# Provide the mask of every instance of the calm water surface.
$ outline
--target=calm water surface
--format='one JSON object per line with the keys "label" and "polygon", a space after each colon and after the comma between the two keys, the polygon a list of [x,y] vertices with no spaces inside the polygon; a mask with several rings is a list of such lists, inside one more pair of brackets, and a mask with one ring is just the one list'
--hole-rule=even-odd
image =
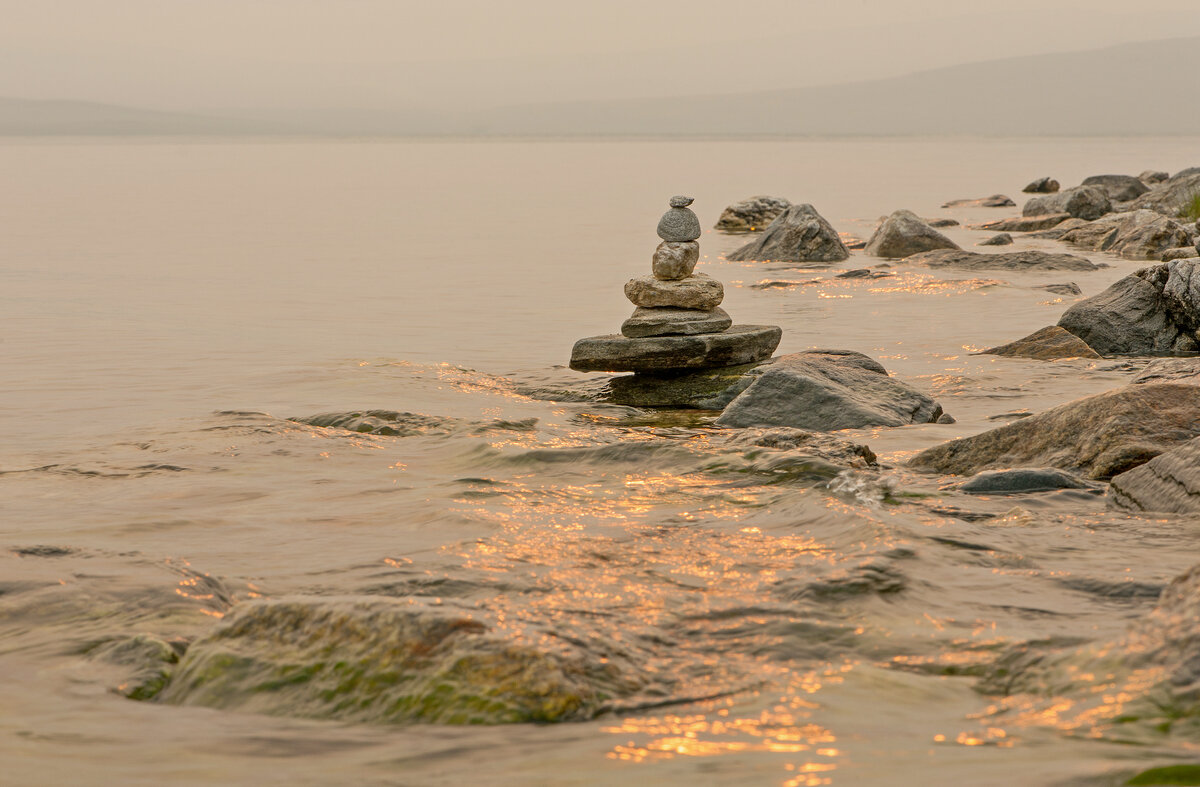
{"label": "calm water surface", "polygon": [[[966,273],[897,266],[891,279],[833,279],[836,271],[880,263],[859,253],[834,269],[723,261],[745,239],[705,232],[700,269],[726,283],[725,307],[736,321],[783,326],[782,353],[824,346],[864,351],[937,398],[958,423],[855,432],[890,468],[824,484],[775,478],[724,434],[690,418],[667,426],[613,405],[538,399],[528,394],[585,379],[564,366],[575,338],[615,331],[630,310],[621,284],[646,272],[668,196],[689,193],[706,228],[727,203],[761,192],[812,203],[842,232],[867,238],[878,217],[900,207],[970,223],[1019,211],[938,208],[944,200],[1009,193],[1046,173],[1069,185],[1092,173],[1179,169],[1200,163],[1200,139],[694,141],[421,141],[295,142],[23,140],[0,141],[0,374],[0,512],[0,755],[7,784],[1052,784],[1199,754],[1178,740],[1134,748],[1092,739],[1067,723],[994,719],[970,677],[945,677],[947,665],[977,663],[1005,644],[1055,636],[1111,638],[1154,605],[1154,593],[1112,593],[1113,586],[1156,588],[1195,563],[1193,519],[1137,519],[1108,512],[1101,497],[1071,492],[1022,498],[971,498],[938,491],[945,479],[913,476],[897,465],[919,449],[1126,382],[1131,371],[1109,361],[1034,362],[970,354],[1053,323],[1072,300],[1036,287],[1073,280],[1089,296],[1143,264],[1089,254],[1112,267],[1086,273]],[[77,654],[89,641],[141,632],[192,639],[208,631],[233,603],[258,597],[380,594],[446,597],[518,621],[602,640],[637,641],[644,671],[673,677],[677,698],[721,695],[583,723],[470,727],[360,725],[128,701],[113,691],[118,672]],[[369,436],[296,424],[290,418],[373,407],[456,419],[408,437]],[[882,575],[889,587],[845,594],[828,590]],[[901,505],[881,505],[886,489],[929,494]],[[958,227],[946,233],[967,248],[987,235]],[[1016,248],[1056,248],[1055,242],[1020,238]],[[793,287],[753,288],[763,281],[797,281]]]}

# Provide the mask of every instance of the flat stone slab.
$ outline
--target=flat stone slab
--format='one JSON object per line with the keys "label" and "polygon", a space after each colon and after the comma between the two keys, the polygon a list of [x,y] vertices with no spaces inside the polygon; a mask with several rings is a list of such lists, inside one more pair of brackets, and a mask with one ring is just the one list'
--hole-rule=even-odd
{"label": "flat stone slab", "polygon": [[575,342],[569,366],[576,371],[649,372],[725,367],[758,362],[770,357],[781,340],[782,330],[778,326],[736,325],[721,333],[681,336],[631,338],[617,334],[585,338]]}
{"label": "flat stone slab", "polygon": [[706,310],[715,309],[723,300],[724,292],[722,283],[704,274],[694,274],[682,279],[666,281],[657,279],[653,276],[645,276],[632,279],[625,284],[624,291],[626,296],[635,306],[651,308],[666,307]]}
{"label": "flat stone slab", "polygon": [[621,334],[630,338],[641,338],[676,335],[692,335],[724,332],[732,325],[732,320],[723,309],[704,310],[667,308],[650,308],[640,307],[634,310],[633,315],[622,324]]}
{"label": "flat stone slab", "polygon": [[1059,212],[1050,214],[1017,217],[1002,219],[971,226],[972,229],[990,230],[998,232],[1029,232],[1049,229],[1071,218],[1071,214],[1064,212]]}

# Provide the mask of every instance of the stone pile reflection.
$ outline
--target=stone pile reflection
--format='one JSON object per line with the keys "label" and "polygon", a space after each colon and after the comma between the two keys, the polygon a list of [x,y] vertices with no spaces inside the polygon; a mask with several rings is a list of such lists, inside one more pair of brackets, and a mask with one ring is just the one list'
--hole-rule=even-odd
{"label": "stone pile reflection", "polygon": [[698,372],[756,363],[769,358],[779,344],[782,333],[778,326],[736,325],[720,306],[724,296],[722,283],[704,274],[693,272],[699,257],[700,224],[696,215],[688,206],[694,201],[689,197],[675,196],[658,224],[657,232],[662,241],[653,254],[651,275],[631,279],[625,286],[625,294],[636,307],[631,317],[621,325],[621,333],[580,339],[573,348],[570,367],[578,371],[632,372],[650,381],[686,372]]}

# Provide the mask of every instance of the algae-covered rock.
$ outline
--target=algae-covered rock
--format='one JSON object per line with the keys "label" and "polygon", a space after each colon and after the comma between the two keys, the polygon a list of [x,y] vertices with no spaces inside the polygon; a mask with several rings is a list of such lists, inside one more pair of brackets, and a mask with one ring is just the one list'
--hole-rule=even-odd
{"label": "algae-covered rock", "polygon": [[1013,649],[998,660],[978,686],[983,693],[1017,695],[1027,702],[1011,702],[1030,723],[1053,724],[1068,734],[1147,744],[1169,736],[1189,742],[1200,738],[1200,565],[1172,581],[1150,613],[1141,617],[1118,640],[1056,650],[1031,643]]}
{"label": "algae-covered rock", "polygon": [[157,696],[166,685],[185,645],[182,641],[168,642],[146,634],[140,634],[135,636],[118,638],[97,643],[86,649],[88,658],[127,668],[129,673],[116,689],[126,697],[139,700],[148,700]]}
{"label": "algae-covered rock", "polygon": [[380,723],[420,721],[452,724],[566,721],[591,718],[607,699],[633,691],[639,684],[616,667],[620,654],[596,654],[526,627],[520,635],[497,626],[482,610],[403,599],[349,597],[345,598],[301,598],[255,601],[236,606],[210,634],[191,645],[159,699],[168,703],[204,706],[275,715]]}
{"label": "algae-covered rock", "polygon": [[757,378],[747,373],[760,367],[759,363],[700,370],[690,373],[664,374],[634,374],[611,378],[609,400],[617,404],[638,407],[674,407],[710,410],[721,410]]}

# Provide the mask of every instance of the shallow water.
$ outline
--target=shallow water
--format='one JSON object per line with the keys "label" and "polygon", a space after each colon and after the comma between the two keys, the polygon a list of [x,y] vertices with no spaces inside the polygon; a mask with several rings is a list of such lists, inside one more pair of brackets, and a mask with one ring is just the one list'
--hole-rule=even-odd
{"label": "shallow water", "polygon": [[[1044,638],[1110,639],[1153,606],[1158,588],[1194,563],[1194,518],[1139,518],[1107,511],[1103,497],[1076,491],[1012,498],[964,497],[897,466],[915,451],[1126,382],[1134,366],[1105,361],[1036,362],[970,354],[1053,323],[1072,300],[1035,287],[1074,280],[1088,296],[1144,264],[1086,253],[1111,267],[1088,273],[972,273],[894,266],[894,278],[834,279],[836,271],[880,263],[860,253],[833,268],[723,261],[745,239],[705,232],[700,269],[726,283],[725,307],[736,321],[783,326],[782,353],[827,346],[863,351],[937,398],[958,423],[850,432],[890,467],[829,478],[767,459],[693,416],[653,419],[621,407],[527,396],[586,378],[563,368],[575,338],[615,331],[630,309],[620,285],[646,271],[668,195],[690,193],[705,228],[728,202],[763,192],[813,203],[840,231],[867,238],[878,217],[900,207],[968,223],[1017,213],[1019,209],[939,209],[943,200],[1008,193],[1047,173],[1070,185],[1090,174],[1195,166],[1200,138],[1014,140],[578,141],[144,142],[7,140],[0,145],[5,233],[0,260],[0,407],[7,437],[0,449],[0,662],[8,679],[0,719],[0,755],[11,783],[290,783],[433,784],[489,783],[1052,784],[1200,754],[1179,739],[1135,747],[1088,739],[1084,731],[992,718],[968,671],[1006,644]],[[135,632],[195,639],[240,600],[289,596],[416,596],[481,607],[515,633],[532,626],[623,649],[637,669],[677,702],[578,723],[466,727],[349,724],[128,701],[113,691],[120,671],[78,654],[88,642]],[[405,436],[368,435],[304,425],[288,418],[373,408],[430,415]],[[966,248],[988,236],[956,226],[945,232]],[[1057,248],[1056,242],[1020,239],[1014,248]]]}

